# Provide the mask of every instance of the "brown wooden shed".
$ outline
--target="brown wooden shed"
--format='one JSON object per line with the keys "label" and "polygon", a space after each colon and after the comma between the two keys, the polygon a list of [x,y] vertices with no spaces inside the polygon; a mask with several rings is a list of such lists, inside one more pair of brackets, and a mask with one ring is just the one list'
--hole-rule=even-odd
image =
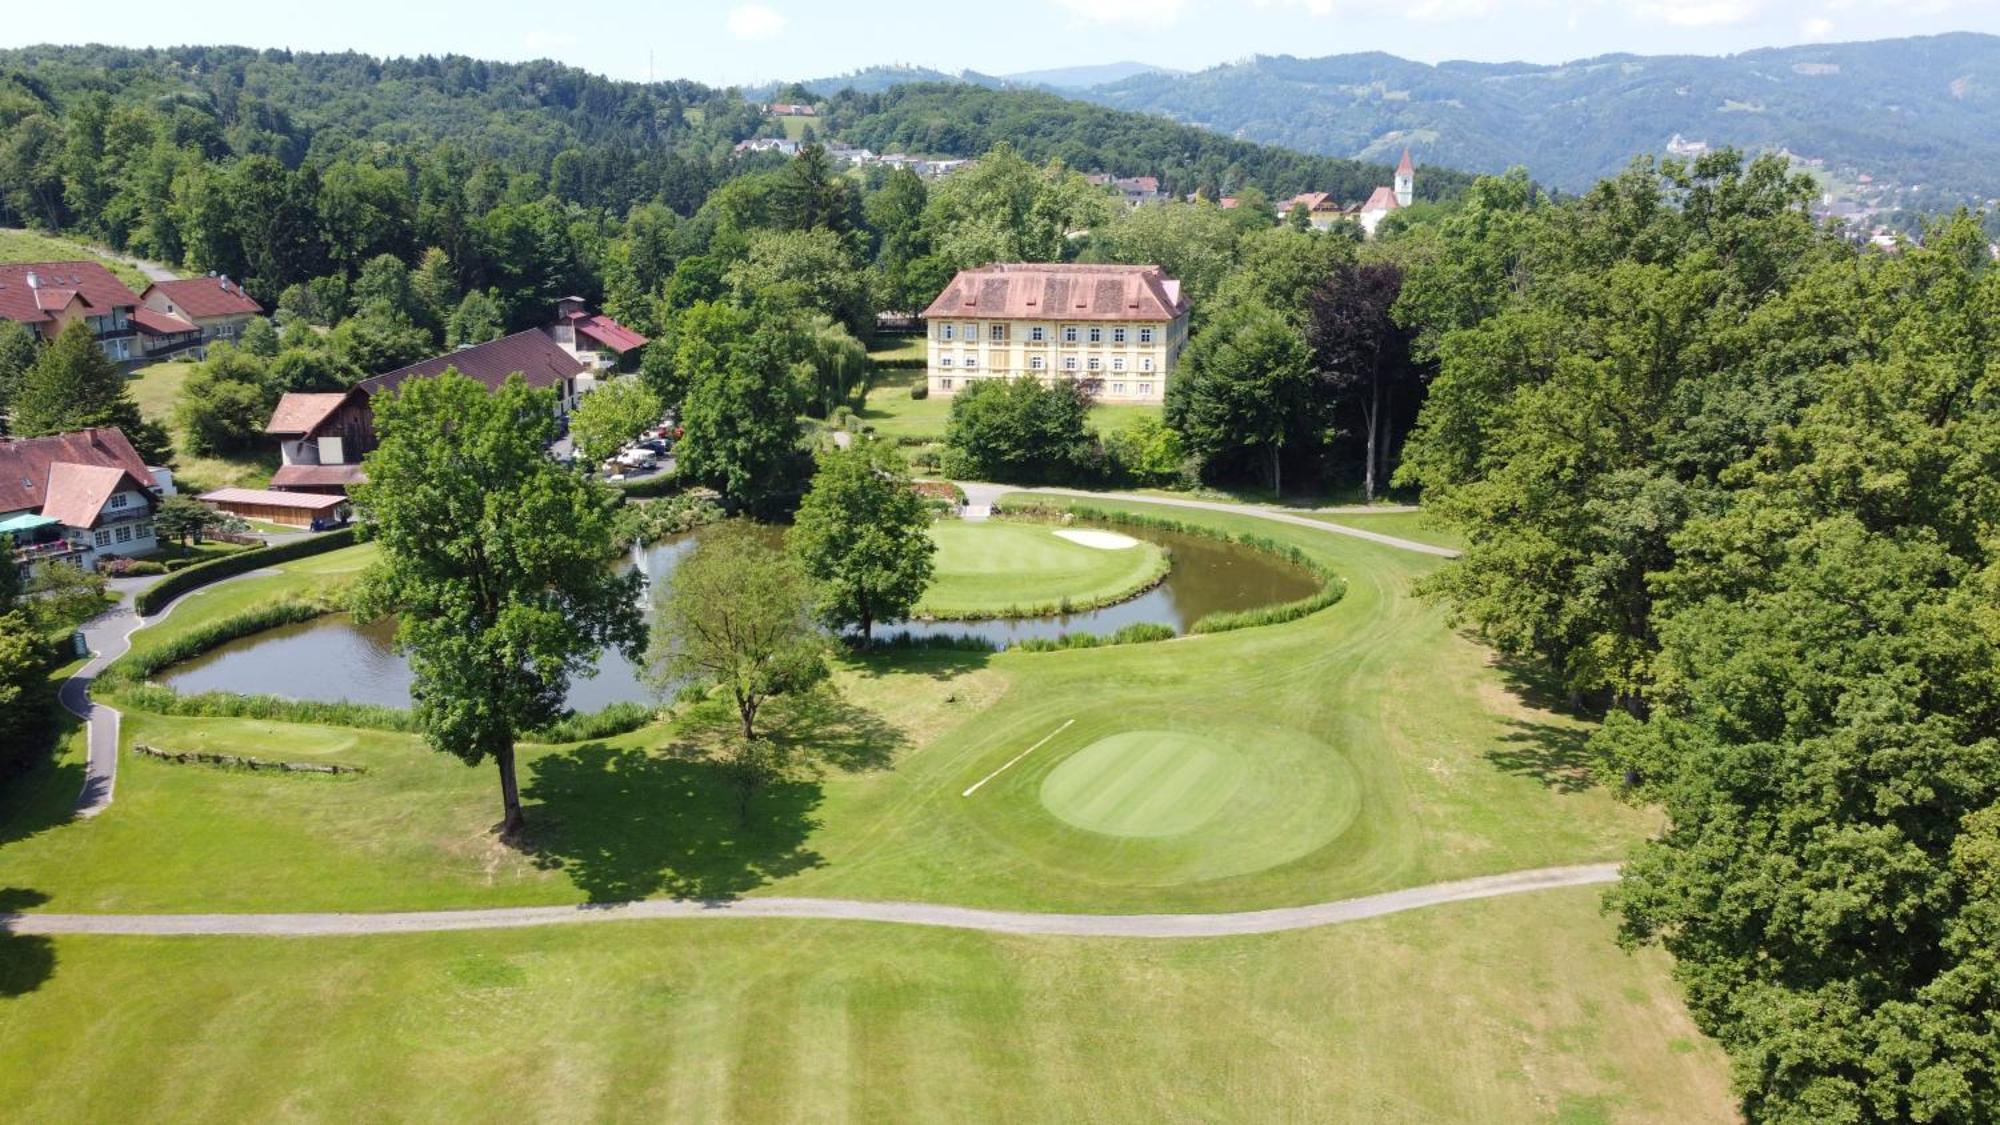
{"label": "brown wooden shed", "polygon": [[238,488],[226,488],[200,495],[200,500],[219,510],[243,517],[307,529],[317,523],[329,527],[346,521],[351,511],[350,502],[345,496]]}

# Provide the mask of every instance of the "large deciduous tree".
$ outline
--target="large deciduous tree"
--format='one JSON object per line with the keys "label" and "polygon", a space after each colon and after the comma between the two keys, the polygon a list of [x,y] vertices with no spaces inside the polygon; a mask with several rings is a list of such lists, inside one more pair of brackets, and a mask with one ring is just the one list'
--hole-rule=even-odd
{"label": "large deciduous tree", "polygon": [[745,743],[756,742],[756,719],[763,706],[774,696],[806,690],[827,677],[824,640],[813,621],[811,589],[796,559],[778,546],[774,532],[742,520],[731,520],[706,530],[657,596],[658,617],[650,663],[661,680],[672,682],[698,681],[712,684],[728,694],[737,712],[740,736]]}
{"label": "large deciduous tree", "polygon": [[947,422],[944,467],[954,477],[1021,483],[1072,483],[1097,471],[1096,435],[1086,427],[1093,398],[1091,385],[1068,380],[1046,383],[1031,377],[1015,379],[980,379],[972,382],[954,397]]}
{"label": "large deciduous tree", "polygon": [[807,466],[798,417],[804,406],[799,356],[788,325],[764,325],[740,335],[727,332],[731,324],[750,326],[754,317],[709,306],[706,316],[699,305],[690,319],[717,331],[682,332],[673,373],[687,389],[680,413],[683,435],[676,452],[682,475],[712,487],[751,509],[774,510],[800,495]]}
{"label": "large deciduous tree", "polygon": [[932,577],[935,544],[929,534],[931,515],[905,473],[877,446],[870,444],[822,454],[811,486],[800,506],[789,539],[812,586],[821,620],[832,628],[859,627],[864,645],[871,640],[874,622],[907,616],[920,600]]}
{"label": "large deciduous tree", "polygon": [[1164,416],[1209,473],[1227,472],[1246,456],[1260,463],[1274,492],[1282,493],[1285,446],[1317,432],[1319,407],[1312,393],[1310,359],[1302,333],[1284,317],[1260,304],[1230,308],[1209,323],[1188,348],[1179,374],[1168,388]]}
{"label": "large deciduous tree", "polygon": [[1389,262],[1363,265],[1342,264],[1308,299],[1308,336],[1315,372],[1335,409],[1346,405],[1360,415],[1364,439],[1363,489],[1365,502],[1374,502],[1379,480],[1386,480],[1390,440],[1386,430],[1386,414],[1405,418],[1414,408],[1422,386],[1410,350],[1410,334],[1391,317],[1402,286],[1402,270]]}
{"label": "large deciduous tree", "polygon": [[440,377],[415,380],[373,402],[380,446],[365,460],[369,481],[355,490],[355,506],[384,553],[363,584],[357,604],[365,615],[397,614],[397,645],[411,657],[416,715],[429,744],[470,764],[494,760],[501,779],[504,833],[514,834],[524,825],[514,764],[518,734],[559,719],[570,677],[590,674],[601,650],[614,647],[638,659],[647,634],[637,607],[637,575],[617,576],[607,563],[616,549],[610,498],[602,489],[558,466],[542,452],[554,435],[554,397],[513,376],[495,392],[450,370]]}
{"label": "large deciduous tree", "polygon": [[632,439],[648,428],[658,424],[665,408],[657,395],[638,377],[613,378],[586,395],[572,414],[570,431],[577,451],[587,465],[595,465],[611,457],[623,443]]}
{"label": "large deciduous tree", "polygon": [[145,422],[128,390],[123,373],[103,352],[89,326],[80,320],[68,326],[41,353],[20,379],[13,407],[13,428],[19,436],[39,436],[92,427],[115,427],[121,429],[143,458],[154,464],[171,463],[171,446],[160,426]]}

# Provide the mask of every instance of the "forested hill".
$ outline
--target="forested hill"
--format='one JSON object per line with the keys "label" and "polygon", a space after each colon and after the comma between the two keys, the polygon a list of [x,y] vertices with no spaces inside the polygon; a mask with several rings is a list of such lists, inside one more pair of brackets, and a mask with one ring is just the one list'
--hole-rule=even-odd
{"label": "forested hill", "polygon": [[[1305,191],[1326,191],[1343,200],[1362,200],[1377,186],[1390,182],[1394,160],[1363,162],[1236,140],[1147,115],[1119,113],[1040,91],[991,89],[973,84],[903,84],[878,93],[841,92],[829,100],[827,127],[832,134],[873,149],[965,155],[979,153],[1005,141],[1035,161],[1058,158],[1075,168],[1125,175],[1159,175],[1171,191],[1233,191],[1251,182],[1276,199]],[[1470,182],[1469,175],[1429,166],[1418,179],[1418,196],[1433,199],[1453,194]]]}
{"label": "forested hill", "polygon": [[[63,183],[62,152],[75,146],[70,127],[80,112],[86,149],[117,144],[119,128],[134,129],[126,110],[166,119],[164,138],[174,150],[216,160],[264,154],[291,168],[357,160],[380,164],[386,154],[445,148],[520,175],[538,176],[561,200],[621,213],[635,204],[658,200],[687,216],[744,162],[730,155],[737,141],[780,130],[738,93],[690,82],[624,83],[551,62],[497,63],[456,56],[385,60],[355,53],[321,54],[222,47],[151,49],[43,46],[0,51],[0,221],[61,226],[98,203]],[[817,127],[820,137],[935,156],[973,157],[1007,141],[1034,160],[1060,157],[1079,170],[1160,176],[1171,191],[1232,191],[1252,183],[1274,197],[1312,189],[1359,197],[1387,178],[1387,169],[1221,138],[1206,130],[1028,91],[926,85],[837,98],[834,119]],[[1420,189],[1426,196],[1456,190],[1467,178],[1440,171],[1425,177]]]}
{"label": "forested hill", "polygon": [[1824,161],[1829,172],[1926,187],[1926,194],[1980,201],[2000,194],[2000,131],[1992,127],[2000,105],[2000,36],[1955,35],[1761,50],[1725,57],[1612,55],[1555,66],[1450,62],[1434,66],[1377,53],[1316,58],[1261,57],[1184,76],[1142,75],[1074,94],[1116,108],[1158,113],[1234,136],[1316,152],[1382,160],[1410,142],[1426,162],[1484,172],[1525,164],[1539,181],[1578,190],[1622,168],[1637,153],[1662,153],[1674,136],[1750,150],[1780,150]]}

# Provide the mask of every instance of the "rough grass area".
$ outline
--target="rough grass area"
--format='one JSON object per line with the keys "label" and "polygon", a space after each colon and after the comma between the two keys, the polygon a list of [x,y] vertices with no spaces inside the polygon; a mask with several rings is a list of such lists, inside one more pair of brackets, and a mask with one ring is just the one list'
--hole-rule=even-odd
{"label": "rough grass area", "polygon": [[1466,545],[1462,535],[1439,518],[1424,512],[1358,513],[1306,513],[1300,514],[1332,524],[1368,531],[1432,545],[1460,549]]}
{"label": "rough grass area", "polygon": [[[1448,906],[1315,931],[1243,939],[1161,942],[1028,938],[820,921],[625,922],[593,927],[339,939],[7,938],[10,998],[0,998],[0,1100],[17,1120],[461,1120],[487,1116],[496,1104],[535,1121],[931,1121],[1722,1122],[1734,1119],[1721,1054],[1690,1027],[1658,955],[1619,952],[1591,890],[1571,890]],[[292,790],[337,793],[356,782],[288,780]]]}
{"label": "rough grass area", "polygon": [[1119,602],[1154,585],[1167,574],[1169,561],[1163,548],[1142,540],[1134,547],[1113,550],[1094,548],[1059,538],[1052,527],[1037,524],[946,520],[933,525],[931,535],[937,545],[934,579],[918,609],[921,615],[944,618],[1034,616],[1067,608],[1078,610]]}
{"label": "rough grass area", "polygon": [[99,261],[135,293],[142,293],[149,283],[143,273],[131,265],[104,256],[88,244],[71,239],[22,229],[0,229],[0,263],[91,260]]}
{"label": "rough grass area", "polygon": [[184,436],[172,422],[172,413],[183,385],[194,366],[192,362],[172,361],[152,364],[135,370],[130,381],[131,392],[143,416],[166,427],[174,443],[176,484],[182,492],[198,493],[226,487],[265,488],[279,463],[275,448],[253,455],[227,458],[197,455],[187,449]]}

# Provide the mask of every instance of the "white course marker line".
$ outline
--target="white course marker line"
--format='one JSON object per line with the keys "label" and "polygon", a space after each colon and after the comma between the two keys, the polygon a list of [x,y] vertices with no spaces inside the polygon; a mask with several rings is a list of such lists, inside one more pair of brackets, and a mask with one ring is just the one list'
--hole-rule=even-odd
{"label": "white course marker line", "polygon": [[1054,731],[963,791],[961,797],[968,798],[989,781],[1020,761],[1065,730],[1075,722],[1073,718],[1066,721]]}

